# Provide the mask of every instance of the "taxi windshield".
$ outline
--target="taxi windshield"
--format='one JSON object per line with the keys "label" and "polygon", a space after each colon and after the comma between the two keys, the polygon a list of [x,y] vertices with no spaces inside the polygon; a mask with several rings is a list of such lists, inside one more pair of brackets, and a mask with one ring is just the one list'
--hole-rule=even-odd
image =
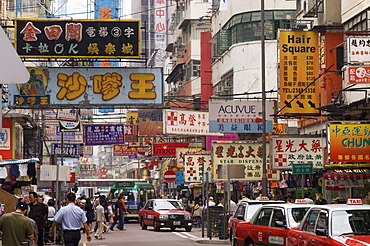
{"label": "taxi windshield", "polygon": [[155,210],[182,210],[184,209],[182,205],[177,201],[156,201],[154,207]]}
{"label": "taxi windshield", "polygon": [[361,235],[370,235],[370,210],[344,210],[340,211],[333,211],[332,216],[332,235],[335,236]]}

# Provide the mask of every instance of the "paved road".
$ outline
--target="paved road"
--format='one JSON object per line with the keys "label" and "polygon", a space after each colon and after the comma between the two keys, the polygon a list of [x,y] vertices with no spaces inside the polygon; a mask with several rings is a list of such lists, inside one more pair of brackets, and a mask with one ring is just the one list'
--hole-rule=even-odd
{"label": "paved road", "polygon": [[[116,229],[103,234],[105,238],[104,240],[98,240],[93,237],[92,241],[86,244],[88,246],[135,246],[169,246],[173,245],[180,246],[189,246],[202,244],[215,245],[230,245],[229,240],[219,240],[218,237],[211,240],[201,237],[202,233],[197,228],[193,228],[192,232],[185,232],[185,229],[178,229],[172,233],[169,229],[162,229],[158,232],[154,231],[152,227],[150,227],[146,230],[142,230],[139,224],[134,222],[125,224],[126,231],[120,231]],[[80,245],[83,246],[86,239],[86,235],[82,233],[82,239]]]}

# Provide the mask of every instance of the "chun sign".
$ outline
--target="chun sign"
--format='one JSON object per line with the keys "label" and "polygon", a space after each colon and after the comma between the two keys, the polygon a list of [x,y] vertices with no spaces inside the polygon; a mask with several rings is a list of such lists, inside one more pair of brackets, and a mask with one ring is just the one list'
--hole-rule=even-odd
{"label": "chun sign", "polygon": [[[185,182],[202,182],[203,172],[211,172],[212,170],[212,160],[211,155],[205,155],[185,154],[184,157],[184,169],[185,167],[184,176]],[[203,170],[203,166],[204,164],[204,168]]]}
{"label": "chun sign", "polygon": [[16,19],[15,42],[15,48],[20,57],[67,57],[90,58],[140,58],[140,24],[139,20],[73,20],[48,19]]}

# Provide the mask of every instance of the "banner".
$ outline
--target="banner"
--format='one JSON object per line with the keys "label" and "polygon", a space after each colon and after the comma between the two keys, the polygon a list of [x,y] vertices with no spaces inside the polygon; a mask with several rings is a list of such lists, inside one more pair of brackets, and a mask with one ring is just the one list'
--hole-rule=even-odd
{"label": "banner", "polygon": [[319,81],[314,81],[319,75],[319,62],[318,33],[313,31],[280,31],[279,49],[280,65],[280,87],[279,91],[280,101],[280,106],[281,114],[314,114],[319,113],[318,106],[319,108]]}

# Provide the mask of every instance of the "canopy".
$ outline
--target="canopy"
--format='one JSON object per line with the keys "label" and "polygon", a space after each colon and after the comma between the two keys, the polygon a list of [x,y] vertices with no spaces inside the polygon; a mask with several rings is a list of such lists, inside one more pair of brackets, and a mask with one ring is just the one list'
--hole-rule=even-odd
{"label": "canopy", "polygon": [[2,161],[0,161],[0,166],[3,165],[19,164],[23,164],[28,163],[38,162],[40,160],[37,158],[32,158],[28,159],[5,159]]}

